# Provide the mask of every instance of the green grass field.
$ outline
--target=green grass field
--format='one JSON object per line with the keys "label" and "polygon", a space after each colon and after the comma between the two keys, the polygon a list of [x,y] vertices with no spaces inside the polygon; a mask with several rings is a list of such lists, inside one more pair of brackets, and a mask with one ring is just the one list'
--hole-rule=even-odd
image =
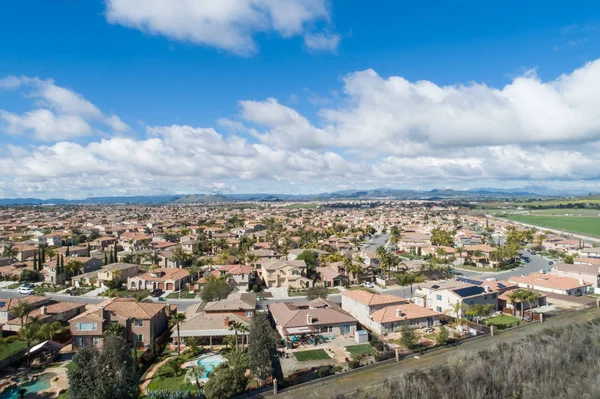
{"label": "green grass field", "polygon": [[372,348],[370,344],[361,344],[357,345],[347,346],[344,348],[349,351],[353,357],[359,356],[362,355],[367,355],[374,354],[375,350]]}
{"label": "green grass field", "polygon": [[519,318],[508,315],[504,314],[506,315],[501,315],[492,317],[487,320],[487,324],[493,324],[499,326],[508,326],[512,324],[516,325],[521,321]]}
{"label": "green grass field", "polygon": [[326,360],[330,359],[329,355],[322,349],[318,349],[316,350],[312,350],[297,352],[293,353],[296,360],[301,362],[303,361]]}
{"label": "green grass field", "polygon": [[560,230],[568,232],[577,233],[594,236],[600,236],[600,219],[592,217],[580,217],[558,216],[544,216],[522,215],[507,215],[506,218],[513,221],[520,222],[537,226]]}
{"label": "green grass field", "polygon": [[17,341],[10,343],[6,343],[0,344],[0,360],[2,360],[22,350],[27,348],[27,344],[25,342],[21,341]]}

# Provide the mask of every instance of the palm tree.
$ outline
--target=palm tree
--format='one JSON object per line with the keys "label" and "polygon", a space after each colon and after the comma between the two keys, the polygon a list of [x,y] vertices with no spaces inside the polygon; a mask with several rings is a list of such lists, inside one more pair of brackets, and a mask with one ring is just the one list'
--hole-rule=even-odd
{"label": "palm tree", "polygon": [[531,319],[533,319],[533,305],[534,303],[538,303],[539,299],[541,296],[541,294],[537,292],[532,290],[527,290],[529,291],[525,291],[523,299],[528,303]]}
{"label": "palm tree", "polygon": [[413,272],[407,272],[403,273],[396,273],[395,276],[399,285],[403,286],[410,285],[411,296],[412,298],[413,292],[413,285],[424,281],[424,278],[419,273]]}
{"label": "palm tree", "polygon": [[246,351],[239,348],[234,348],[225,355],[224,356],[227,360],[229,367],[235,370],[246,369],[248,364],[247,355]]}
{"label": "palm tree", "polygon": [[28,324],[22,325],[18,332],[18,334],[22,339],[26,341],[27,345],[27,366],[30,367],[30,356],[31,342],[36,339],[39,335],[40,325],[39,321],[37,317],[32,317]]}
{"label": "palm tree", "polygon": [[184,313],[175,313],[175,314],[171,316],[171,321],[170,319],[169,324],[171,328],[174,326],[176,327],[178,340],[178,348],[177,346],[178,356],[182,355],[181,354],[181,344],[180,327],[181,323],[185,321],[186,317]]}
{"label": "palm tree", "polygon": [[104,333],[105,334],[111,334],[122,337],[124,334],[125,330],[124,326],[117,322],[113,322],[109,323]]}
{"label": "palm tree", "polygon": [[461,318],[461,314],[465,311],[467,306],[462,302],[458,302],[453,305],[451,305],[451,307],[450,312],[455,314],[456,315],[456,319],[460,319]]}
{"label": "palm tree", "polygon": [[54,336],[55,336],[63,332],[64,329],[62,325],[59,321],[55,321],[55,322],[48,324],[43,324],[40,329],[39,331],[39,335],[45,339],[53,340]]}
{"label": "palm tree", "polygon": [[186,375],[186,379],[194,380],[196,384],[197,387],[200,387],[200,380],[205,378],[206,373],[206,369],[204,365],[198,364],[187,369]]}
{"label": "palm tree", "polygon": [[244,346],[244,337],[247,336],[247,335],[249,331],[249,326],[239,323],[238,327],[238,331],[242,333],[242,349]]}
{"label": "palm tree", "polygon": [[[515,316],[516,306],[517,301],[522,303],[523,294],[522,290],[517,289],[509,293],[508,298],[509,302],[513,305],[513,316]],[[521,310],[523,310],[523,306],[521,306]]]}
{"label": "palm tree", "polygon": [[230,331],[234,331],[235,339],[235,346],[237,349],[238,345],[238,332],[240,323],[236,321],[233,321],[229,322],[229,329]]}
{"label": "palm tree", "polygon": [[68,274],[68,275],[72,276],[81,272],[83,268],[83,264],[81,261],[75,260],[70,260],[65,267]]}
{"label": "palm tree", "polygon": [[17,305],[13,307],[10,311],[14,317],[19,318],[21,322],[21,326],[25,326],[28,322],[29,314],[35,309],[30,303],[20,300]]}

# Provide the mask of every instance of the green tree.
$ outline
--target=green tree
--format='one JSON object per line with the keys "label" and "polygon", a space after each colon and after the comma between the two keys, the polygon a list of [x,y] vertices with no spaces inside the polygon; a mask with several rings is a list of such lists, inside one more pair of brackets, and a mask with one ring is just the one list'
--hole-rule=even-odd
{"label": "green tree", "polygon": [[415,331],[408,323],[404,323],[401,328],[401,334],[400,343],[407,349],[412,349],[416,347],[417,341],[417,336]]}
{"label": "green tree", "polygon": [[104,332],[104,335],[113,335],[123,337],[125,332],[125,330],[124,326],[117,322],[113,322],[109,323]]}
{"label": "green tree", "polygon": [[171,328],[175,327],[177,332],[178,342],[177,351],[178,349],[178,358],[181,354],[181,344],[180,327],[181,323],[185,322],[186,317],[184,313],[175,313],[173,316],[172,314],[169,324]]}
{"label": "green tree", "polygon": [[446,327],[442,326],[440,326],[440,330],[436,336],[436,342],[440,345],[444,345],[448,343],[449,339],[449,333]]}
{"label": "green tree", "polygon": [[61,323],[62,322],[56,321],[55,322],[48,324],[42,324],[39,331],[39,335],[44,339],[48,339],[53,340],[53,338],[57,335],[62,333],[65,329]]}
{"label": "green tree", "polygon": [[238,393],[245,391],[245,384],[241,387],[245,378],[243,375],[239,375],[237,371],[229,367],[221,366],[214,370],[211,376],[203,387],[203,391],[207,399],[217,399],[230,398]]}
{"label": "green tree", "polygon": [[304,260],[307,266],[307,270],[312,270],[317,267],[317,256],[314,251],[308,250],[304,250],[301,254],[296,257],[296,260]]}
{"label": "green tree", "polygon": [[187,369],[186,375],[186,379],[190,380],[195,381],[197,387],[201,387],[200,380],[205,378],[206,370],[206,368],[202,365],[196,365]]}
{"label": "green tree", "polygon": [[307,299],[309,300],[313,300],[317,298],[321,298],[326,299],[328,296],[328,292],[327,288],[323,287],[312,287],[307,290]]}
{"label": "green tree", "polygon": [[179,357],[175,357],[166,362],[166,366],[171,369],[173,373],[175,376],[179,376],[183,371],[182,366],[184,362],[185,361],[181,358]]}
{"label": "green tree", "polygon": [[227,275],[222,278],[214,278],[213,276],[209,277],[207,282],[202,289],[200,294],[201,298],[204,302],[209,302],[219,300],[226,299],[233,290],[233,288],[229,285],[227,280],[228,276]]}
{"label": "green tree", "polygon": [[251,321],[248,341],[248,357],[250,369],[256,377],[260,384],[272,375],[273,369],[273,363],[276,358],[276,338],[273,330],[270,324],[268,317],[265,313],[259,313],[254,316]]}

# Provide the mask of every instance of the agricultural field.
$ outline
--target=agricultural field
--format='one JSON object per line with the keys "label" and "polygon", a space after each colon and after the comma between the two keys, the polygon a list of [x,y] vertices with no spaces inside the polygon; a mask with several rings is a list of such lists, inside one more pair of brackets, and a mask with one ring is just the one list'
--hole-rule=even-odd
{"label": "agricultural field", "polygon": [[578,216],[558,216],[530,215],[514,214],[512,215],[504,215],[504,217],[510,220],[542,227],[580,234],[600,237],[600,217]]}

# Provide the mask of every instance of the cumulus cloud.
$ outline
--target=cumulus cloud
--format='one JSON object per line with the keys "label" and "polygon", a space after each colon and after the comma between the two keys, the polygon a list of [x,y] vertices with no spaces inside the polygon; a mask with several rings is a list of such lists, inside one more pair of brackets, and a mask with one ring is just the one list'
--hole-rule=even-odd
{"label": "cumulus cloud", "polygon": [[29,133],[36,139],[44,141],[59,141],[92,134],[94,130],[92,123],[98,123],[104,125],[117,132],[125,132],[130,128],[118,116],[104,114],[93,104],[76,92],[57,85],[51,79],[43,80],[38,78],[9,76],[0,80],[0,89],[10,90],[21,89],[24,96],[34,99],[34,105],[40,108],[20,114],[0,109],[0,130],[8,134],[17,135]]}
{"label": "cumulus cloud", "polygon": [[[56,137],[56,131],[65,132],[65,140],[52,145],[32,146],[6,146],[0,149],[0,195],[71,190],[88,195],[161,192],[180,193],[235,190],[247,192],[320,192],[346,188],[392,187],[429,188],[522,185],[532,182],[557,186],[576,185],[592,190],[600,190],[600,121],[597,116],[598,100],[595,95],[600,89],[600,60],[545,83],[531,70],[499,89],[476,83],[463,85],[441,86],[425,81],[410,82],[400,77],[382,77],[370,70],[351,73],[343,79],[343,95],[324,105],[316,122],[273,98],[240,101],[238,117],[217,119],[218,128],[181,125],[145,126],[146,138],[116,137],[94,139],[85,145],[68,142],[69,133],[92,129],[89,120],[108,117],[80,96],[67,94],[59,90],[46,91],[34,85],[35,98],[47,107],[20,115],[4,111],[0,112],[4,130],[11,135],[34,129],[41,137]],[[25,80],[0,80],[0,88],[17,89]]]}
{"label": "cumulus cloud", "polygon": [[[328,23],[330,16],[326,0],[230,0],[208,1],[182,0],[106,0],[106,17],[109,22],[141,30],[152,34],[163,35],[174,40],[185,41],[214,47],[242,55],[250,55],[258,51],[254,36],[261,32],[273,32],[285,38],[301,35],[312,25],[317,22]],[[328,46],[337,45],[337,41],[331,36]]]}

